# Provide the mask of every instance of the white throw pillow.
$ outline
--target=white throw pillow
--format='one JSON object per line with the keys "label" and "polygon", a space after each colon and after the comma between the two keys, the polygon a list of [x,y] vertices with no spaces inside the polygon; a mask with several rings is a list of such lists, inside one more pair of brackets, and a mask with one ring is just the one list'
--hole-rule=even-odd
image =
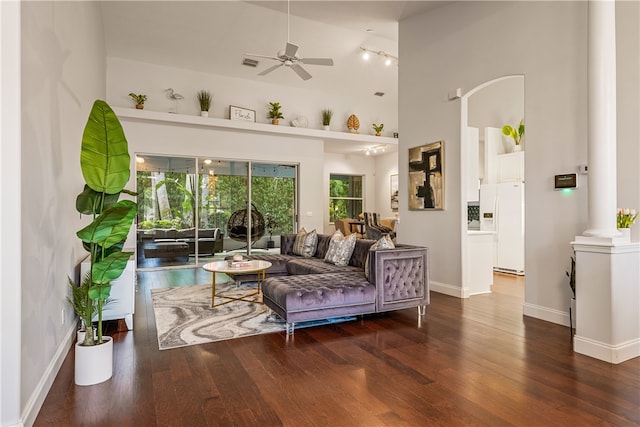
{"label": "white throw pillow", "polygon": [[315,254],[318,238],[317,233],[315,229],[309,232],[308,233],[303,227],[297,234],[294,241],[293,250],[293,254],[309,258]]}
{"label": "white throw pillow", "polygon": [[[377,241],[370,247],[370,251],[376,249],[394,249],[395,245],[389,235],[385,235]],[[370,252],[367,255],[365,263],[365,275],[367,279],[370,277],[369,270],[370,261],[369,263],[370,256]]]}
{"label": "white throw pillow", "polygon": [[351,234],[345,237],[338,229],[333,235],[330,241],[328,249],[325,258],[326,262],[340,266],[344,266],[348,265],[356,243],[356,234]]}

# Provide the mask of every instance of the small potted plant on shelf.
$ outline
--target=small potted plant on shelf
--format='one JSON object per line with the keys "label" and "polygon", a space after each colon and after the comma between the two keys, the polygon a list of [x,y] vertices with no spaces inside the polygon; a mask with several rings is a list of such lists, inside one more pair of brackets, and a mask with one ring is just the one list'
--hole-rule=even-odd
{"label": "small potted plant on shelf", "polygon": [[508,125],[503,126],[502,131],[503,135],[507,136],[512,138],[515,144],[514,151],[521,151],[521,146],[522,138],[525,133],[525,126],[522,118],[517,128],[512,127]]}
{"label": "small potted plant on shelf", "polygon": [[332,110],[328,109],[325,109],[321,111],[322,119],[322,123],[325,131],[326,130],[330,130],[330,124],[333,114]]}
{"label": "small potted plant on shelf", "polygon": [[212,100],[212,96],[210,92],[205,90],[202,90],[197,93],[197,99],[199,103],[201,111],[201,117],[208,117],[208,113],[211,105]]}
{"label": "small potted plant on shelf", "polygon": [[279,125],[279,119],[284,119],[284,117],[281,111],[279,110],[282,108],[279,102],[269,102],[271,108],[270,109],[268,115],[268,117],[272,119],[272,124],[277,125]]}
{"label": "small potted plant on shelf", "polygon": [[381,136],[382,130],[383,132],[384,124],[382,123],[379,125],[378,125],[374,123],[373,126],[374,131],[376,136]]}
{"label": "small potted plant on shelf", "polygon": [[128,95],[136,102],[135,108],[136,106],[136,109],[142,109],[144,108],[144,104],[147,99],[147,95],[141,94],[136,94],[132,92]]}

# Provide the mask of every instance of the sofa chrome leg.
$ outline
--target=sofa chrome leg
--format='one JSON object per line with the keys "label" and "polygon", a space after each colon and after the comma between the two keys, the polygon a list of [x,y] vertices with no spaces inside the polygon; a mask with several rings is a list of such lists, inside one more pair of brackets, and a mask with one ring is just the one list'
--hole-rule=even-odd
{"label": "sofa chrome leg", "polygon": [[293,335],[294,333],[295,322],[287,322],[286,325],[286,331],[287,335]]}
{"label": "sofa chrome leg", "polygon": [[420,305],[417,307],[418,311],[418,315],[420,316],[424,316],[426,313],[427,305]]}

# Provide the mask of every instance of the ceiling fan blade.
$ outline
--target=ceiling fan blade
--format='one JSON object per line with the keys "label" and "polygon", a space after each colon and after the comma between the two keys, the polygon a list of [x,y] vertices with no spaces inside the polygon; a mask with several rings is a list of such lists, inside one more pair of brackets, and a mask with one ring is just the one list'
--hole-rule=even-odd
{"label": "ceiling fan blade", "polygon": [[303,67],[298,64],[294,64],[289,67],[299,75],[303,80],[307,80],[311,78],[312,77]]}
{"label": "ceiling fan blade", "polygon": [[287,42],[284,55],[290,58],[295,58],[297,52],[299,47],[297,45]]}
{"label": "ceiling fan blade", "polygon": [[266,69],[258,74],[260,76],[266,75],[267,74],[273,71],[278,68],[279,68],[284,64],[278,64]]}
{"label": "ceiling fan blade", "polygon": [[276,60],[280,60],[281,59],[273,56],[270,56],[256,54],[246,53],[243,55],[248,56],[263,58]]}
{"label": "ceiling fan blade", "polygon": [[302,58],[298,61],[305,64],[314,65],[318,65],[333,66],[334,64],[333,59],[329,58]]}

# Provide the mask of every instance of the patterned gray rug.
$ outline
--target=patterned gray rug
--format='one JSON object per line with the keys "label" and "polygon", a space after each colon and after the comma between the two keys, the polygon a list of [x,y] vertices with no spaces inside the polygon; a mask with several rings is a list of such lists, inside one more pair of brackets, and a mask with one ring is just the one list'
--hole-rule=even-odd
{"label": "patterned gray rug", "polygon": [[[168,349],[247,336],[284,331],[285,323],[274,314],[267,316],[267,306],[260,304],[256,304],[240,301],[235,301],[211,309],[211,285],[195,285],[181,287],[153,289],[151,291],[160,351]],[[233,282],[217,285],[217,291],[230,290],[226,295],[239,296],[249,293],[254,289],[255,283],[247,283],[237,288]],[[216,296],[216,304],[220,300]],[[252,289],[247,288],[252,285]]]}

